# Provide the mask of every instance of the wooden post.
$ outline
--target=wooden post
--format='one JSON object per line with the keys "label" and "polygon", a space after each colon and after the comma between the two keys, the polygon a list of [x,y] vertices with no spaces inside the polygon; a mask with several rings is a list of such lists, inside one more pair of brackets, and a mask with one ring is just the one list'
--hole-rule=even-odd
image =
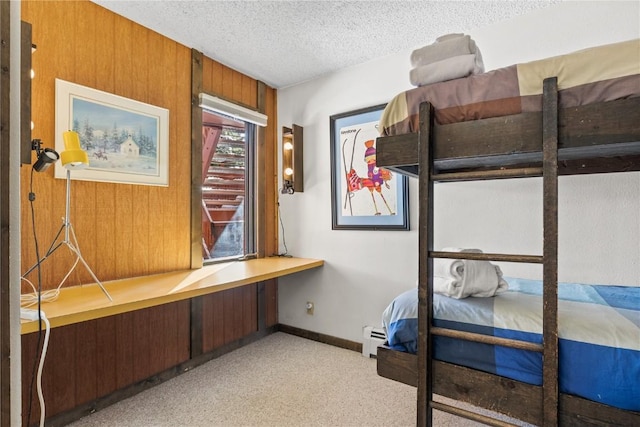
{"label": "wooden post", "polygon": [[558,209],[558,108],[557,77],[545,79],[543,85],[543,114],[542,118],[543,134],[543,209],[544,213],[543,224],[544,229],[543,252],[543,354],[543,426],[557,426],[558,422],[558,314],[557,283]]}
{"label": "wooden post", "polygon": [[[0,155],[0,314],[0,415],[0,426],[11,426],[11,393],[11,343],[12,325],[10,313],[11,305],[10,244],[10,156],[10,82],[10,16],[11,2],[0,2]],[[13,390],[14,393],[20,393],[20,390]]]}
{"label": "wooden post", "polygon": [[203,54],[192,48],[191,75],[191,208],[191,239],[190,244],[191,248],[190,263],[190,268],[195,269],[203,267],[202,234],[202,184],[203,180],[202,171],[202,111],[199,105],[199,95],[202,91],[203,71]]}
{"label": "wooden post", "polygon": [[419,274],[418,337],[418,363],[417,426],[432,426],[432,410],[431,406],[433,383],[431,334],[433,286],[433,261],[428,252],[433,251],[433,183],[431,179],[432,151],[432,105],[424,102],[420,107],[419,158],[419,239],[418,270]]}

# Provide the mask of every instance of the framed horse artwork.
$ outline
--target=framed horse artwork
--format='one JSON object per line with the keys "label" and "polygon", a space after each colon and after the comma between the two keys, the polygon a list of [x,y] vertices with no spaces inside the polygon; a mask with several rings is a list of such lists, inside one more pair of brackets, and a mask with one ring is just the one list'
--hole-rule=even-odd
{"label": "framed horse artwork", "polygon": [[365,230],[409,230],[408,193],[408,177],[376,166],[376,139],[379,135],[378,124],[382,112],[386,104],[370,107],[330,116],[331,150],[332,220],[332,229]]}

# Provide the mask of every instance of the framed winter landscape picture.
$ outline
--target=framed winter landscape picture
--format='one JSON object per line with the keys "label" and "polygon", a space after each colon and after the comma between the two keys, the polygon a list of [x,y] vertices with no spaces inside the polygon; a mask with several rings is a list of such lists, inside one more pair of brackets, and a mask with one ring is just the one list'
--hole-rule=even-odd
{"label": "framed winter landscape picture", "polygon": [[[62,80],[56,78],[56,134],[55,141],[56,151],[60,153],[64,151],[63,132],[71,129],[79,134],[81,148],[87,152],[89,159],[89,166],[84,169],[72,171],[71,179],[147,185],[168,186],[168,149],[169,113],[167,109],[162,108]],[[66,178],[66,171],[58,162],[55,172],[55,178]]]}
{"label": "framed winter landscape picture", "polygon": [[407,177],[383,168],[379,168],[376,163],[376,140],[379,135],[378,123],[385,104],[330,116],[331,151],[332,229],[373,230],[409,230],[408,193],[408,181]]}

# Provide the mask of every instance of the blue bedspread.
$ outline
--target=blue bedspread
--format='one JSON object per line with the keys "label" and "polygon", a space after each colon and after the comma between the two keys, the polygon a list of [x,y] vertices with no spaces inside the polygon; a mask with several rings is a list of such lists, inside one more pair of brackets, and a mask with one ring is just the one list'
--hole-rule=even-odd
{"label": "blue bedspread", "polygon": [[[559,386],[561,392],[579,396],[590,400],[628,410],[640,411],[640,287],[605,286],[559,283]],[[434,325],[442,327],[540,343],[542,342],[542,287],[540,281],[507,278],[510,290],[491,298],[469,298],[458,300],[434,294]],[[434,336],[434,358],[537,385],[542,384],[542,354],[444,337]],[[415,353],[417,349],[417,288],[399,295],[388,307],[382,315],[389,345],[393,349]]]}

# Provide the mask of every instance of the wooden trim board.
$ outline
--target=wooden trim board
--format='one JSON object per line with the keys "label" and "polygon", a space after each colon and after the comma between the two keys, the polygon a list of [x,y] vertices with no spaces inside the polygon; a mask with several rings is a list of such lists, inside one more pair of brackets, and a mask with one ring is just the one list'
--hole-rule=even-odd
{"label": "wooden trim board", "polygon": [[307,330],[284,324],[278,324],[278,331],[281,332],[311,340],[326,344],[360,353],[362,352],[362,343],[351,341],[333,336]]}

